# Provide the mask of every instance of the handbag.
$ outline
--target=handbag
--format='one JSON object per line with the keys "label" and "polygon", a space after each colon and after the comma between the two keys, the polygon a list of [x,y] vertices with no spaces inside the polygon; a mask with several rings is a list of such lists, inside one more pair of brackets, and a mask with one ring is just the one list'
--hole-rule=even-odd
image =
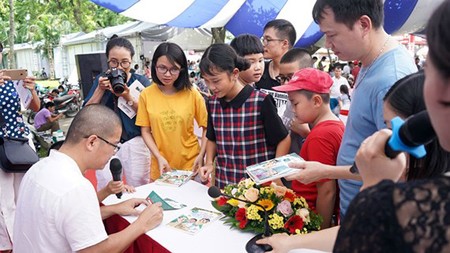
{"label": "handbag", "polygon": [[4,127],[5,123],[1,124],[3,121],[3,116],[0,112],[0,125],[3,125],[4,136],[0,138],[0,166],[5,172],[12,173],[23,173],[27,171],[32,165],[39,161],[39,158],[37,154],[30,146],[27,138],[20,138],[8,137],[6,133],[6,128]]}

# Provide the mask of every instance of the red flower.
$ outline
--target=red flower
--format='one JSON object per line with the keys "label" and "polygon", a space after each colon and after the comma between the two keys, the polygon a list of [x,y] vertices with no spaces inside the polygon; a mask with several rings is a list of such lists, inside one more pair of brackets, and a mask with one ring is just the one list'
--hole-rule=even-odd
{"label": "red flower", "polygon": [[242,230],[246,226],[248,221],[246,217],[246,209],[244,208],[239,208],[236,213],[235,215],[236,221],[239,221],[239,226]]}
{"label": "red flower", "polygon": [[217,204],[220,206],[222,206],[226,204],[228,200],[228,199],[222,196],[217,200]]}
{"label": "red flower", "polygon": [[237,221],[240,221],[248,219],[246,217],[246,212],[245,208],[239,208],[236,212],[235,217]]}
{"label": "red flower", "polygon": [[286,191],[285,195],[284,196],[285,199],[292,203],[295,199],[296,197],[297,196],[293,193],[289,191]]}
{"label": "red flower", "polygon": [[285,229],[289,230],[290,235],[291,234],[295,234],[296,229],[302,230],[300,229],[302,229],[304,225],[303,221],[301,217],[297,215],[295,215],[288,219],[284,227]]}

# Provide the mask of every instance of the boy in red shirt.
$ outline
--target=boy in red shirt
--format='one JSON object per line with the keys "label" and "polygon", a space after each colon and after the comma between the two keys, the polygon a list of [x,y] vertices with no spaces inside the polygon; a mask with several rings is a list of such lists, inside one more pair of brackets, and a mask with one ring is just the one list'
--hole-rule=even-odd
{"label": "boy in red shirt", "polygon": [[[296,117],[300,123],[307,123],[311,125],[312,129],[305,141],[300,151],[300,156],[307,161],[317,161],[326,164],[335,165],[344,130],[344,125],[332,112],[329,105],[330,97],[330,89],[333,83],[331,77],[325,72],[312,68],[305,68],[295,73],[291,80],[286,84],[281,86],[273,87],[274,90],[288,92],[289,99]],[[311,209],[320,214],[323,218],[322,228],[330,227],[334,208],[337,188],[335,180],[331,180],[325,179],[305,185],[297,181],[292,181],[292,189],[299,195],[305,197]]]}

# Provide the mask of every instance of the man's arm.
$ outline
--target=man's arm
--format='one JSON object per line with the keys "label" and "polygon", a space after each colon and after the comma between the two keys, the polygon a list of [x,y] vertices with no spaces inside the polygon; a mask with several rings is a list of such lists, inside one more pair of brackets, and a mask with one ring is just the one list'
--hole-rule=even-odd
{"label": "man's arm", "polygon": [[135,240],[141,235],[154,228],[160,224],[162,220],[163,216],[161,205],[160,203],[156,203],[158,204],[153,204],[148,207],[139,215],[138,219],[123,230],[117,233],[111,235],[105,240],[97,244],[84,249],[77,251],[83,253],[92,253],[90,252],[100,253],[104,252],[107,253],[118,252],[122,252]]}
{"label": "man's arm", "polygon": [[314,182],[324,179],[346,179],[361,180],[360,175],[351,173],[350,170],[351,165],[343,166],[338,166],[328,165],[317,162],[304,161],[302,162],[293,162],[289,164],[290,167],[299,169],[297,173],[286,177],[287,180],[297,180],[304,184],[308,184]]}
{"label": "man's arm", "polygon": [[51,116],[47,117],[47,120],[50,122],[54,122],[61,118],[61,117],[64,115],[60,113],[60,114],[53,116],[55,115],[49,115]]}

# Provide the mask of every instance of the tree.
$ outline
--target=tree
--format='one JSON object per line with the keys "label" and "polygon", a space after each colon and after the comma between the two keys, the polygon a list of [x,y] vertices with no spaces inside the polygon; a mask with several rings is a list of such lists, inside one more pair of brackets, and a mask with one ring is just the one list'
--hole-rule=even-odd
{"label": "tree", "polygon": [[[23,43],[35,43],[39,42],[38,50],[43,53],[44,57],[48,58],[50,66],[50,74],[53,78],[54,73],[53,58],[53,48],[59,44],[61,35],[82,31],[86,33],[93,31],[97,29],[124,23],[132,19],[130,19],[97,5],[88,0],[20,0],[22,1],[9,0],[9,2],[4,1],[0,1],[0,24],[3,28],[9,25],[10,29],[0,29],[0,41],[9,43],[3,43],[5,47],[9,47],[10,52],[8,56],[10,67],[15,67],[14,48],[14,44]],[[5,20],[9,19],[9,23]]]}
{"label": "tree", "polygon": [[10,9],[9,16],[9,27],[10,25],[9,34],[8,38],[9,36],[8,42],[10,46],[9,48],[8,59],[10,68],[16,68],[15,58],[14,49],[14,41],[15,29],[15,25],[14,16],[15,18],[14,9],[14,0],[9,0]]}

